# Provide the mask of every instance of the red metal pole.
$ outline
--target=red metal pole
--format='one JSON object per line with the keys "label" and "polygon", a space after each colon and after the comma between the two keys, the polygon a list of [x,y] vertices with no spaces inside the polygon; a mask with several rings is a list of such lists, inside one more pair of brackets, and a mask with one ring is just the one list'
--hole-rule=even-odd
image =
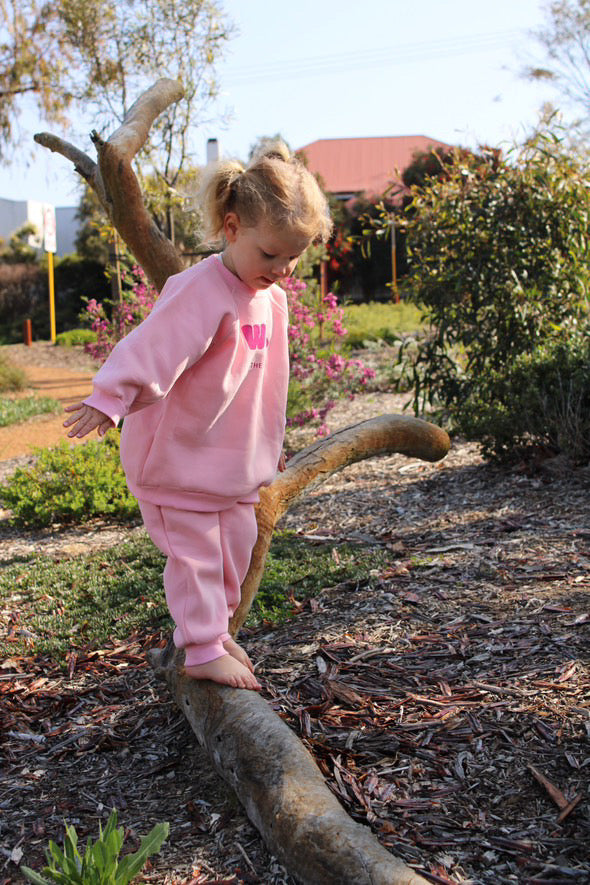
{"label": "red metal pole", "polygon": [[32,346],[32,324],[31,319],[26,319],[23,323],[23,338],[25,346]]}

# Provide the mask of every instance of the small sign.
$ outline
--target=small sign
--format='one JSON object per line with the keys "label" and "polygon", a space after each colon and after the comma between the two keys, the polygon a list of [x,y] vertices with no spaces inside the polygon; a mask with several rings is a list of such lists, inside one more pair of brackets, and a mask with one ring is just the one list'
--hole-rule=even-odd
{"label": "small sign", "polygon": [[55,207],[50,204],[43,204],[43,226],[44,248],[46,252],[56,253],[56,224]]}
{"label": "small sign", "polygon": [[35,233],[31,234],[28,239],[29,245],[37,249],[43,248],[46,252],[56,253],[56,224],[55,207],[51,204],[29,200],[27,203],[27,221],[34,225],[35,229]]}

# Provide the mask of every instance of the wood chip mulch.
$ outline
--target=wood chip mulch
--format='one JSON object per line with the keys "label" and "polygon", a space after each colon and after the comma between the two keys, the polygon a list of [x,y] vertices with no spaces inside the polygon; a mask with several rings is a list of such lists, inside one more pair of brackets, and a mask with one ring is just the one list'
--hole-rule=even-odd
{"label": "wood chip mulch", "polygon": [[[354,818],[368,825],[387,847],[432,882],[537,885],[590,882],[590,662],[590,477],[587,470],[564,471],[560,464],[547,464],[534,471],[487,466],[475,446],[457,442],[443,464],[432,465],[396,456],[353,465],[303,497],[284,518],[282,526],[296,531],[312,545],[329,545],[336,560],[343,541],[375,550],[375,565],[362,581],[337,585],[296,607],[292,621],[247,632],[245,639],[270,704],[308,744],[331,788]],[[0,884],[22,882],[17,863],[39,864],[48,838],[60,838],[64,816],[86,838],[114,803],[129,831],[130,846],[158,820],[171,821],[171,839],[144,877],[156,883],[293,883],[264,847],[232,797],[211,770],[184,721],[146,667],[144,649],[163,639],[131,636],[128,643],[70,657],[69,673],[55,672],[34,656],[1,664],[4,767],[0,789]]]}

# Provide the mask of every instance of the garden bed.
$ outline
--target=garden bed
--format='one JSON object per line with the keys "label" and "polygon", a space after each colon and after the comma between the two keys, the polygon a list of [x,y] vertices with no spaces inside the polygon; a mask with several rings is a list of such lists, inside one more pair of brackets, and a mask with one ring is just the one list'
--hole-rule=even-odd
{"label": "garden bed", "polygon": [[[353,465],[303,497],[281,521],[313,547],[328,547],[336,560],[343,541],[375,552],[375,566],[360,580],[325,588],[320,595],[294,607],[293,620],[249,630],[244,636],[268,700],[312,750],[332,789],[355,818],[371,826],[385,845],[435,883],[583,883],[590,878],[588,776],[589,700],[590,478],[588,470],[562,473],[559,462],[549,462],[535,471],[501,469],[483,463],[476,446],[456,442],[445,462],[433,465],[394,456]],[[5,762],[0,807],[4,859],[0,859],[0,882],[22,882],[15,860],[38,865],[47,839],[60,837],[63,819],[75,824],[82,839],[94,834],[113,803],[130,833],[130,846],[157,821],[170,820],[171,837],[145,879],[160,883],[291,883],[267,851],[227,789],[212,773],[189,728],[147,668],[144,651],[164,638],[155,633],[68,657],[68,673],[31,654],[4,661],[0,674],[3,698]],[[30,553],[41,540],[55,557],[74,555],[85,542],[83,529],[23,534],[28,548],[12,548],[14,537],[5,533],[0,548],[4,562]],[[401,406],[391,395],[372,394],[340,407],[332,416],[333,426]],[[92,524],[86,543],[119,543],[127,529]]]}

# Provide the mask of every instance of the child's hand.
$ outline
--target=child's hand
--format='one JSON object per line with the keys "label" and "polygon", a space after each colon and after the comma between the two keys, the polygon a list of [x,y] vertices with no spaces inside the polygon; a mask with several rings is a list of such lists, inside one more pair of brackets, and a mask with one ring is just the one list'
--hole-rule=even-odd
{"label": "child's hand", "polygon": [[286,469],[286,456],[284,451],[282,451],[279,459],[278,468],[279,472],[284,472]]}
{"label": "child's hand", "polygon": [[81,402],[65,407],[64,411],[76,413],[64,422],[64,428],[73,425],[67,436],[72,437],[76,436],[80,438],[86,435],[97,427],[100,436],[104,435],[109,428],[113,426],[111,419],[104,413]]}

